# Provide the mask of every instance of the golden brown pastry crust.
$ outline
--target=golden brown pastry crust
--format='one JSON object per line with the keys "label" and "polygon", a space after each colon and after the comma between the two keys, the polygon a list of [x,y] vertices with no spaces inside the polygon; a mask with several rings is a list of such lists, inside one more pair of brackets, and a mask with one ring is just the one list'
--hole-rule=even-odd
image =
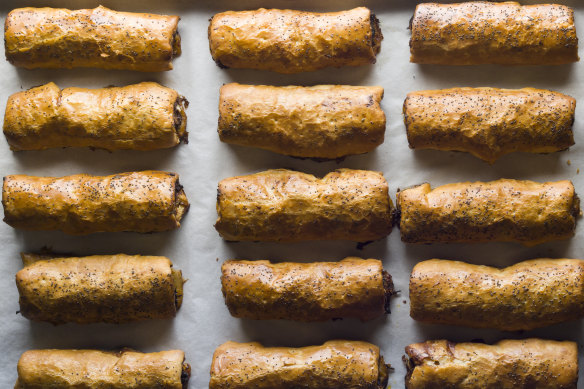
{"label": "golden brown pastry crust", "polygon": [[100,89],[68,88],[62,90],[52,82],[45,85],[14,94],[8,100],[5,113],[3,131],[12,150],[38,150],[61,147],[89,147],[110,150],[126,149],[149,150],[173,147],[187,140],[185,106],[189,103],[175,91],[153,82],[148,82],[122,87],[112,87]]}
{"label": "golden brown pastry crust", "polygon": [[402,242],[412,243],[488,242],[493,241],[518,242],[530,246],[553,240],[566,239],[574,235],[576,219],[580,214],[579,200],[575,193],[573,184],[568,180],[543,183],[505,179],[495,181],[472,183],[468,182],[443,185],[432,190],[430,184],[426,183],[401,191],[397,193],[397,206],[400,217],[400,229]]}
{"label": "golden brown pastry crust", "polygon": [[16,283],[20,297],[20,313],[29,320],[46,321],[56,324],[71,322],[82,324],[102,322],[109,323],[122,323],[152,319],[169,319],[175,316],[182,300],[182,288],[183,282],[180,271],[173,269],[171,261],[167,257],[119,255],[100,255],[84,257],[63,257],[46,260],[41,257],[33,263],[28,264],[16,274]]}
{"label": "golden brown pastry crust", "polygon": [[569,7],[557,4],[521,5],[516,2],[508,2],[496,3],[479,1],[453,4],[423,3],[417,6],[410,26],[411,30],[410,48],[411,54],[410,62],[425,64],[460,65],[491,64],[514,65],[559,65],[578,61],[578,40],[575,27],[573,10]]}
{"label": "golden brown pastry crust", "polygon": [[309,87],[288,86],[284,87],[241,85],[234,82],[223,86],[220,91],[218,133],[222,142],[261,148],[290,156],[311,158],[334,159],[354,154],[362,154],[373,150],[383,142],[386,122],[385,115],[380,106],[384,88],[337,85],[321,85]]}
{"label": "golden brown pastry crust", "polygon": [[564,342],[536,339],[526,339],[524,340],[504,340],[492,345],[476,343],[454,343],[444,340],[430,341],[410,345],[406,347],[408,371],[406,382],[406,389],[441,389],[445,388],[458,389],[526,389],[530,388],[547,389],[576,389],[578,377],[578,354],[576,342]]}
{"label": "golden brown pastry crust", "polygon": [[567,149],[575,143],[572,128],[577,100],[569,96],[555,92],[531,88],[515,90],[491,88],[453,88],[449,89],[420,91],[409,93],[405,100],[403,110],[407,136],[410,148],[465,151],[492,164],[500,156],[514,152],[550,153]]}
{"label": "golden brown pastry crust", "polygon": [[243,343],[227,342],[217,348],[213,356],[209,389],[221,389],[274,388],[289,389],[308,388],[335,389],[339,388],[350,389],[384,389],[387,385],[387,366],[380,355],[379,348],[372,344],[355,341],[338,340],[327,342],[320,346],[297,348],[265,348],[258,343]]}
{"label": "golden brown pastry crust", "polygon": [[584,317],[584,261],[579,259],[540,259],[525,261],[503,269],[485,266],[474,265],[456,261],[433,259],[418,263],[411,273],[409,286],[410,306],[410,316],[416,320],[429,323],[466,326],[477,328],[491,328],[509,331],[530,330]]}
{"label": "golden brown pastry crust", "polygon": [[363,259],[350,257],[338,262],[293,263],[287,262],[274,264],[267,261],[228,260],[222,266],[222,291],[229,311],[233,317],[265,320],[270,319],[283,319],[309,322],[354,317],[364,321],[373,319],[389,312],[389,301],[394,292],[391,276],[384,271],[381,261],[374,259]]}
{"label": "golden brown pastry crust", "polygon": [[280,169],[225,179],[220,182],[218,188],[217,209],[218,217],[215,227],[224,239],[232,241],[285,241],[290,242],[306,240],[346,240],[358,242],[365,242],[383,238],[390,233],[393,223],[393,205],[389,197],[387,182],[381,173],[361,170],[341,169],[330,173],[321,179],[311,175],[289,170]]}
{"label": "golden brown pastry crust", "polygon": [[225,68],[248,68],[273,71],[281,73],[294,73],[312,71],[328,67],[357,66],[374,63],[380,50],[382,35],[377,18],[365,6],[339,12],[319,13],[292,10],[264,9],[237,12],[229,11],[217,14],[211,20],[208,31],[211,55],[218,65]]}
{"label": "golden brown pastry crust", "polygon": [[119,12],[100,6],[94,9],[84,9],[74,10],[51,8],[18,8],[9,13],[5,22],[5,51],[7,60],[15,66],[31,69],[38,68],[59,68],[92,67],[107,69],[123,69],[152,72],[171,70],[173,58],[181,53],[178,29],[179,16],[171,16],[139,13]]}
{"label": "golden brown pastry crust", "polygon": [[69,234],[80,235],[98,232],[132,231],[145,233],[171,230],[179,227],[181,219],[188,209],[188,201],[179,183],[177,174],[158,171],[127,172],[109,176],[95,176],[81,174],[57,178],[14,175],[4,177],[3,190],[4,222],[15,228],[30,230],[60,230]]}
{"label": "golden brown pastry crust", "polygon": [[18,379],[14,389],[63,389],[70,388],[99,389],[103,388],[114,389],[136,389],[157,388],[180,389],[186,388],[185,377],[187,382],[190,368],[185,362],[184,351],[174,350],[151,353],[141,353],[128,350],[117,352],[107,352],[95,350],[64,350],[46,349],[44,350],[31,350],[23,353],[18,363]]}

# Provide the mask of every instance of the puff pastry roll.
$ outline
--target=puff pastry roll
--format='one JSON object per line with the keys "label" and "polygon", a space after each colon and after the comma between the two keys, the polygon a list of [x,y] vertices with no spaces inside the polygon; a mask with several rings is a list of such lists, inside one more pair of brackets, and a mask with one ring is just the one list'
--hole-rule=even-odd
{"label": "puff pastry roll", "polygon": [[281,73],[294,73],[312,71],[328,67],[357,66],[375,63],[383,37],[376,17],[368,8],[359,7],[354,9],[340,12],[320,13],[298,11],[294,10],[262,9],[251,11],[229,11],[217,14],[211,19],[208,32],[211,55],[220,68],[247,68],[274,71]]}
{"label": "puff pastry roll", "polygon": [[514,90],[491,88],[453,88],[451,89],[422,91],[409,93],[404,103],[403,112],[409,146],[413,149],[430,149],[460,151],[468,152],[477,157],[491,163],[503,155],[514,152],[551,153],[567,149],[574,144],[573,126],[576,104],[576,100],[569,96],[555,92],[530,88]]}
{"label": "puff pastry roll", "polygon": [[185,362],[184,351],[174,350],[151,353],[141,353],[128,350],[117,352],[109,352],[94,350],[64,350],[46,349],[44,350],[31,350],[23,353],[18,363],[18,379],[14,389],[38,389],[42,388],[61,389],[77,388],[94,389],[106,388],[111,389],[141,389],[154,388],[187,389],[191,369],[189,364]]}
{"label": "puff pastry roll", "polygon": [[444,340],[428,341],[407,346],[405,359],[408,370],[406,378],[406,389],[450,388],[455,389],[526,389],[530,388],[547,389],[576,389],[578,377],[578,353],[576,343],[567,341],[562,342],[537,339],[527,339],[523,340],[504,340],[492,345],[477,343],[454,343]]}
{"label": "puff pastry roll", "polygon": [[389,312],[390,297],[395,294],[391,276],[384,270],[381,261],[374,259],[363,259],[350,257],[338,262],[293,263],[287,262],[274,264],[267,261],[252,261],[234,260],[226,261],[222,266],[222,290],[226,304],[232,316],[240,318],[259,319],[282,319],[309,322],[353,317],[365,321],[373,319]]}
{"label": "puff pastry roll", "polygon": [[418,263],[411,273],[409,286],[410,306],[410,316],[416,320],[429,323],[466,326],[477,328],[490,328],[509,331],[530,330],[584,317],[584,261],[579,259],[538,259],[521,262],[503,269],[469,264],[463,262],[434,259]]}
{"label": "puff pastry roll", "polygon": [[4,221],[12,227],[27,230],[59,230],[69,234],[78,235],[100,232],[132,231],[145,233],[171,230],[180,227],[180,221],[188,209],[189,204],[176,173],[156,171],[143,171],[124,173],[108,176],[94,176],[83,174],[60,177],[38,177],[22,175],[13,175],[4,177],[2,199],[4,210]]}
{"label": "puff pastry roll", "polygon": [[491,241],[510,242],[518,242],[530,246],[554,240],[566,239],[574,235],[576,219],[580,214],[580,203],[572,184],[569,180],[543,183],[505,179],[488,182],[467,182],[444,185],[434,189],[427,183],[404,190],[397,193],[397,206],[400,217],[400,229],[402,242],[412,243],[487,242]]}
{"label": "puff pastry roll", "polygon": [[358,389],[383,389],[387,387],[389,365],[385,364],[378,347],[372,344],[356,341],[337,340],[327,342],[322,345],[299,348],[265,348],[258,343],[243,343],[227,342],[217,348],[213,356],[209,389],[269,389],[276,388],[285,389],[308,388],[331,389],[343,388]]}
{"label": "puff pastry roll", "polygon": [[174,317],[182,302],[183,284],[182,273],[174,269],[170,260],[165,257],[130,255],[100,255],[84,257],[66,257],[47,259],[43,256],[24,255],[25,267],[16,274],[16,283],[20,297],[20,313],[26,318],[36,321],[45,321],[57,324],[72,322],[82,324],[102,322],[109,323],[122,323],[153,319],[169,319]]}
{"label": "puff pastry roll", "polygon": [[215,227],[223,238],[230,241],[282,241],[291,242],[307,240],[346,240],[358,242],[365,242],[383,238],[390,233],[393,225],[393,205],[388,193],[388,185],[382,174],[378,172],[360,170],[342,169],[330,173],[321,179],[312,175],[283,169],[278,169],[245,176],[232,177],[221,181],[218,186],[217,209],[218,217]]}
{"label": "puff pastry roll", "polygon": [[450,4],[422,3],[417,6],[410,24],[411,34],[410,44],[411,62],[423,64],[462,65],[490,64],[513,65],[560,65],[578,61],[578,41],[574,20],[574,12],[570,7],[556,4],[522,5],[516,2],[507,2],[497,3],[480,1]]}
{"label": "puff pastry roll", "polygon": [[222,142],[256,147],[295,157],[330,159],[342,158],[348,155],[365,153],[373,150],[384,141],[386,119],[380,104],[383,94],[383,88],[339,85],[321,85],[309,87],[288,86],[284,87],[243,85],[232,83],[223,86],[220,91],[218,134]]}
{"label": "puff pastry roll", "polygon": [[180,37],[177,30],[180,17],[140,13],[118,12],[100,6],[94,9],[83,9],[75,10],[51,8],[18,8],[9,13],[5,22],[5,51],[7,60],[15,66],[31,69],[40,68],[62,68],[91,67],[107,69],[122,69],[153,72],[172,70],[172,59],[181,54]]}
{"label": "puff pastry roll", "polygon": [[8,100],[5,113],[3,129],[8,143],[13,151],[26,150],[38,150],[62,147],[87,147],[111,150],[127,149],[142,150],[149,150],[174,147],[182,141],[187,142],[185,106],[189,103],[175,91],[152,82],[145,82],[134,85],[96,89],[70,88],[61,89],[52,82],[45,85],[14,94]]}

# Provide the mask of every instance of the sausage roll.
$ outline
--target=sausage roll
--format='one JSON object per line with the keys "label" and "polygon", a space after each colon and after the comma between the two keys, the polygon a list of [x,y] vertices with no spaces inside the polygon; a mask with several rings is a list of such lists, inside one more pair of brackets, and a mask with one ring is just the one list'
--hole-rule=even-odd
{"label": "sausage roll", "polygon": [[574,119],[576,100],[569,96],[555,92],[530,88],[515,90],[488,88],[453,88],[451,89],[422,91],[409,93],[404,103],[403,111],[408,141],[411,149],[428,149],[465,151],[492,164],[500,156],[514,152],[550,153],[567,149],[574,144],[572,126]]}
{"label": "sausage roll", "polygon": [[189,204],[176,173],[153,171],[143,171],[117,174],[109,176],[94,176],[83,174],[61,177],[38,177],[22,175],[13,175],[4,177],[2,198],[4,209],[4,221],[12,227],[27,230],[59,230],[69,234],[80,235],[99,232],[131,231],[145,233],[171,230],[180,227],[180,221],[188,209]]}
{"label": "sausage roll", "polygon": [[293,10],[263,9],[236,12],[230,11],[217,14],[211,19],[208,32],[211,55],[220,68],[247,68],[273,71],[281,73],[294,73],[312,71],[328,67],[357,66],[375,63],[383,37],[376,17],[368,8],[360,7],[347,11],[324,13],[305,12]]}
{"label": "sausage roll", "polygon": [[584,317],[584,261],[579,259],[539,259],[522,262],[503,269],[469,264],[462,262],[434,259],[417,263],[412,272],[409,285],[410,307],[410,316],[415,320],[436,324],[458,325],[479,328],[491,328],[508,331],[529,330]]}
{"label": "sausage roll", "polygon": [[388,185],[382,174],[378,172],[360,170],[342,169],[330,173],[321,179],[311,175],[289,170],[280,169],[267,171],[251,175],[228,178],[220,182],[218,186],[217,211],[218,217],[215,227],[224,239],[232,241],[283,241],[292,242],[306,240],[344,240],[364,242],[380,239],[390,234],[393,224],[393,205],[388,193]]}
{"label": "sausage roll", "polygon": [[70,257],[47,259],[42,256],[35,258],[31,255],[24,256],[29,263],[32,257],[34,262],[26,264],[16,275],[16,283],[20,297],[20,313],[29,320],[46,321],[56,324],[72,322],[82,324],[102,322],[109,323],[121,323],[152,319],[168,319],[174,317],[182,302],[183,281],[181,272],[172,268],[172,264],[167,257],[128,255],[100,255],[85,257]]}
{"label": "sausage roll", "polygon": [[567,341],[562,342],[537,339],[526,339],[524,340],[504,340],[492,345],[477,343],[454,343],[444,340],[431,341],[408,345],[405,350],[407,357],[403,357],[408,371],[406,377],[406,389],[448,388],[453,389],[526,389],[530,388],[547,389],[576,389],[578,377],[578,353],[576,343]]}
{"label": "sausage roll", "polygon": [[339,262],[285,263],[272,264],[268,261],[250,261],[234,260],[226,261],[222,266],[222,290],[228,309],[234,317],[254,319],[283,319],[310,322],[352,317],[367,321],[389,312],[390,297],[395,294],[391,276],[384,270],[381,261],[374,259],[347,258]]}
{"label": "sausage roll", "polygon": [[217,348],[213,356],[209,389],[264,389],[278,388],[283,389],[309,388],[330,389],[344,388],[351,389],[383,389],[387,387],[389,365],[385,364],[378,347],[372,344],[356,341],[337,340],[327,342],[320,346],[297,348],[265,348],[258,343],[243,343],[227,342]]}
{"label": "sausage roll", "polygon": [[139,389],[154,388],[187,389],[191,369],[189,364],[185,362],[184,351],[174,350],[151,353],[141,353],[128,350],[117,352],[109,352],[94,350],[64,350],[46,349],[44,350],[30,350],[22,354],[17,366],[18,376],[15,389],[38,389],[42,388],[61,389],[77,388],[92,389]]}
{"label": "sausage roll", "polygon": [[222,86],[220,93],[218,134],[223,142],[247,146],[252,146],[296,157],[327,159],[337,159],[348,155],[367,153],[383,143],[386,123],[385,115],[379,104],[383,96],[383,88],[336,85],[322,85],[310,87],[299,87],[293,86],[283,87],[243,85],[232,83]]}
{"label": "sausage roll", "polygon": [[543,183],[505,179],[490,182],[460,183],[444,185],[434,189],[427,183],[404,190],[397,193],[397,205],[400,216],[401,241],[412,243],[489,242],[487,241],[516,242],[529,246],[555,240],[566,239],[574,235],[576,219],[580,214],[580,204],[572,183],[568,180]]}
{"label": "sausage roll", "polygon": [[410,44],[411,62],[423,64],[462,65],[490,64],[513,65],[559,65],[578,61],[578,41],[574,20],[574,12],[570,7],[555,4],[523,5],[516,2],[506,2],[498,3],[477,1],[451,4],[423,3],[418,5],[410,24],[411,34]]}
{"label": "sausage roll", "polygon": [[12,150],[38,150],[62,147],[88,147],[112,150],[124,149],[149,150],[173,147],[187,140],[185,107],[189,103],[175,91],[152,82],[146,82],[134,85],[96,89],[68,88],[62,90],[52,82],[51,83],[14,94],[9,98],[6,108],[3,127],[6,138]]}
{"label": "sausage roll", "polygon": [[180,17],[162,15],[120,12],[114,11],[101,6],[94,9],[84,9],[76,10],[49,8],[34,8],[30,7],[15,9],[8,14],[5,23],[5,51],[7,60],[15,66],[31,69],[40,68],[60,68],[93,67],[107,69],[123,69],[152,72],[172,70],[172,58],[181,54],[180,37],[177,30]]}

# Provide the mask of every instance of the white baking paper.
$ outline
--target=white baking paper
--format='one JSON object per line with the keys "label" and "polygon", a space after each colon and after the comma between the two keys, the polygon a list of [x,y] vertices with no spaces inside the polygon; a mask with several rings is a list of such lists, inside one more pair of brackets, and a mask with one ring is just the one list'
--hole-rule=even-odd
{"label": "white baking paper", "polygon": [[[396,368],[390,378],[391,388],[403,388],[405,371],[401,359],[405,345],[429,339],[446,338],[456,342],[480,339],[490,342],[505,338],[539,337],[584,342],[580,321],[522,333],[512,333],[418,324],[409,317],[408,276],[415,263],[434,257],[501,266],[536,257],[584,257],[583,226],[579,226],[574,239],[527,248],[517,244],[406,245],[400,241],[398,228],[386,239],[372,243],[360,251],[350,242],[319,242],[292,244],[223,242],[214,229],[217,181],[235,175],[252,173],[271,168],[289,168],[320,175],[341,167],[384,171],[394,200],[396,189],[428,181],[434,186],[452,182],[505,178],[528,179],[539,181],[571,179],[584,194],[584,136],[582,126],[584,99],[578,103],[575,123],[576,145],[565,152],[546,155],[507,155],[491,166],[465,153],[409,150],[401,112],[403,101],[409,91],[459,86],[528,87],[547,88],[583,98],[584,62],[562,66],[510,67],[486,66],[458,67],[409,64],[408,23],[417,2],[410,0],[117,0],[103,0],[101,4],[117,10],[174,14],[180,14],[183,55],[174,61],[175,70],[163,73],[145,73],[88,69],[72,70],[22,70],[0,60],[0,105],[12,93],[54,80],[59,86],[101,87],[153,80],[178,90],[189,99],[188,119],[189,143],[174,149],[149,152],[112,152],[71,149],[13,153],[0,138],[0,173],[60,176],[77,173],[106,174],[152,168],[178,172],[192,206],[179,230],[159,234],[109,233],[76,237],[57,232],[21,232],[0,222],[0,340],[0,388],[11,388],[16,378],[16,364],[21,353],[31,348],[113,348],[125,346],[146,352],[177,348],[184,349],[194,371],[189,388],[207,388],[213,350],[224,341],[260,341],[266,345],[296,346],[315,345],[334,338],[366,340],[379,345],[387,361]],[[221,144],[216,133],[219,87],[226,82],[283,85],[312,85],[322,83],[383,86],[386,92],[382,105],[388,117],[385,143],[372,153],[350,157],[341,163],[299,160],[256,149]],[[71,252],[81,255],[118,253],[164,255],[170,257],[187,279],[183,307],[175,319],[124,325],[61,325],[32,323],[15,313],[19,308],[14,276],[21,266],[19,252],[38,250],[45,245],[59,252]],[[229,258],[287,260],[339,260],[348,255],[382,259],[401,293],[391,304],[392,315],[365,323],[353,320],[306,324],[283,321],[255,321],[232,318],[223,304],[219,277],[221,262]],[[215,13],[231,9],[288,8],[321,11],[337,11],[362,5],[370,7],[379,17],[384,38],[377,64],[356,68],[330,69],[305,74],[287,75],[251,70],[222,70],[217,67],[209,54],[207,36],[208,19]],[[0,3],[2,19],[11,8],[26,6],[92,8],[101,2],[90,0],[5,0]],[[578,31],[584,34],[584,5],[576,0],[560,2],[576,7]]]}

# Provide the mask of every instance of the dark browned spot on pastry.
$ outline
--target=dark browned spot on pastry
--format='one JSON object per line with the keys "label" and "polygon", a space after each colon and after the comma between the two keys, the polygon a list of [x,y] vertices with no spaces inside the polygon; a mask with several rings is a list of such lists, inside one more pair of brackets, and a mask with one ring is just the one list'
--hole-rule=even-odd
{"label": "dark browned spot on pastry", "polygon": [[179,30],[176,30],[173,35],[172,40],[172,49],[173,47],[172,57],[176,57],[181,55],[182,52],[181,47],[181,37],[178,31]]}
{"label": "dark browned spot on pastry", "polygon": [[404,355],[403,357],[402,355],[402,360],[406,368],[406,371],[405,382],[407,386],[408,384],[414,369],[416,365],[416,364],[413,359],[414,358],[409,358]]}
{"label": "dark browned spot on pastry", "polygon": [[383,356],[380,356],[378,361],[379,371],[378,377],[377,384],[378,389],[383,389],[387,388],[388,381],[389,377],[389,371],[392,370],[391,365],[385,363]]}
{"label": "dark browned spot on pastry", "polygon": [[386,271],[382,272],[384,292],[385,292],[384,310],[387,314],[391,313],[390,308],[390,303],[391,297],[397,294],[397,291],[395,290],[391,275]]}
{"label": "dark browned spot on pastry", "polygon": [[371,39],[371,46],[376,56],[379,53],[381,48],[381,42],[383,38],[383,35],[380,28],[379,21],[375,14],[371,14],[370,19],[371,28],[372,32]]}
{"label": "dark browned spot on pastry", "polygon": [[189,104],[188,100],[184,96],[180,96],[175,100],[173,113],[174,127],[175,131],[179,138],[179,142],[184,142],[182,143],[188,144],[188,133],[186,130],[186,119],[187,119],[185,111]]}
{"label": "dark browned spot on pastry", "polygon": [[188,387],[188,383],[190,379],[191,375],[191,367],[188,363],[184,362],[183,361],[181,376],[181,381],[182,387],[183,389],[187,389]]}

